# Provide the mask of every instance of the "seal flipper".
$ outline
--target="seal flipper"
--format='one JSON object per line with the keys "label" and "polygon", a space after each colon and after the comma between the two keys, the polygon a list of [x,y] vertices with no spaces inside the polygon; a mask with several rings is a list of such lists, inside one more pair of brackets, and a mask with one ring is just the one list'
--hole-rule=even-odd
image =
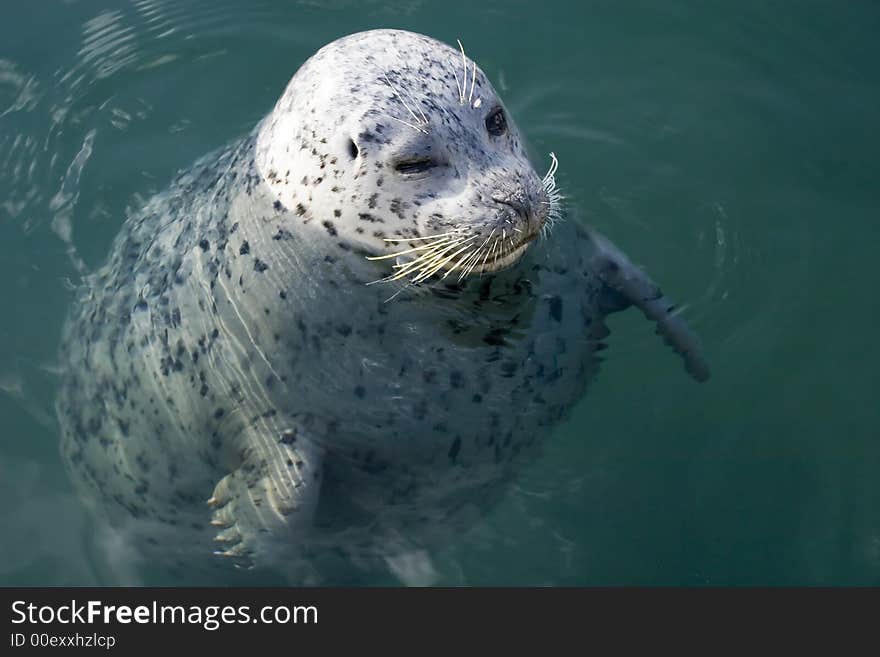
{"label": "seal flipper", "polygon": [[384,560],[390,572],[406,586],[411,587],[423,587],[432,586],[437,581],[438,576],[428,552],[422,549],[413,550],[385,556]]}
{"label": "seal flipper", "polygon": [[240,465],[220,480],[207,504],[213,511],[211,524],[218,528],[215,555],[232,558],[237,567],[271,566],[278,563],[276,556],[289,558],[291,549],[304,541],[306,533],[310,531],[319,493],[323,453],[306,434],[292,425],[288,428],[274,432],[256,432],[255,428],[247,429],[251,434],[243,437],[244,448]]}
{"label": "seal flipper", "polygon": [[611,303],[611,311],[622,309],[631,304],[639,308],[647,318],[655,322],[657,326],[656,331],[675,352],[682,356],[686,371],[697,381],[704,382],[709,378],[710,372],[698,338],[681,317],[674,312],[676,306],[646,274],[636,266],[610,241],[593,229],[588,229],[588,234],[596,249],[590,260],[591,268],[617,299]]}

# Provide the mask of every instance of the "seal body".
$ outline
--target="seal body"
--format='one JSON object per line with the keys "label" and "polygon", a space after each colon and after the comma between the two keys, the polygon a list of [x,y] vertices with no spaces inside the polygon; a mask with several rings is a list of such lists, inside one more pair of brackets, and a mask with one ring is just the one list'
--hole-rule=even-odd
{"label": "seal body", "polygon": [[275,108],[251,134],[197,163],[126,222],[104,267],[89,277],[65,324],[61,352],[65,375],[57,407],[62,426],[62,452],[72,477],[99,515],[153,564],[265,567],[290,573],[316,572],[329,553],[354,561],[394,564],[465,527],[498,496],[509,476],[535,459],[542,439],[579,399],[596,371],[606,315],[629,305],[625,290],[595,268],[596,256],[610,253],[595,235],[564,222],[545,240],[534,239],[552,216],[552,192],[530,164],[519,134],[482,72],[460,52],[421,35],[383,29],[347,37],[322,49],[297,72]]}

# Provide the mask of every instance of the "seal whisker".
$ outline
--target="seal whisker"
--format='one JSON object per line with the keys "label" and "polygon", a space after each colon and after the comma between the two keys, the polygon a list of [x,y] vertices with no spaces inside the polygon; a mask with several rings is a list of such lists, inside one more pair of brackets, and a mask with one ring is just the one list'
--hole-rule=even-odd
{"label": "seal whisker", "polygon": [[[463,104],[463,90],[456,71],[454,67],[453,67],[452,71],[456,84],[459,96],[459,104]],[[458,42],[461,47],[461,42],[458,40]]]}
{"label": "seal whisker", "polygon": [[460,228],[449,232],[426,236],[391,238],[383,238],[383,241],[390,242],[414,241],[421,240],[425,240],[454,235],[463,235],[463,232]]}
{"label": "seal whisker", "polygon": [[418,100],[419,97],[425,98],[428,97],[422,94],[418,96],[409,90],[405,89],[407,95],[421,116],[423,123],[427,126],[429,122],[427,116],[422,109],[421,104]]}
{"label": "seal whisker", "polygon": [[[470,255],[469,260],[465,261],[465,262],[469,264],[470,260],[473,259],[478,256],[479,252],[485,242],[485,240],[482,244],[472,251]],[[467,266],[464,263],[463,264],[463,266]]]}
{"label": "seal whisker", "polygon": [[447,263],[463,251],[471,247],[466,245],[445,258],[428,270],[421,273],[414,278],[412,282],[416,283],[426,279],[438,271]]}
{"label": "seal whisker", "polygon": [[495,253],[500,242],[501,241],[497,237],[493,243],[492,249],[492,253],[495,254],[493,258],[493,267],[497,262],[498,254]]}
{"label": "seal whisker", "polygon": [[474,235],[469,238],[458,240],[450,244],[445,246],[435,253],[426,254],[423,258],[423,265],[422,272],[431,268],[436,262],[440,260],[451,250],[471,240],[476,236]]}
{"label": "seal whisker", "polygon": [[[481,264],[481,275],[485,268],[486,263],[490,253],[490,249],[487,249],[485,255]],[[497,228],[493,228],[493,229],[490,233],[489,237],[487,239],[487,243],[491,239],[495,232]]]}
{"label": "seal whisker", "polygon": [[384,303],[388,303],[392,301],[399,295],[413,285],[408,282],[400,287],[396,292],[386,299],[385,299]]}
{"label": "seal whisker", "polygon": [[555,177],[559,164],[554,152],[550,152],[551,164],[547,172],[542,180],[542,186],[547,197],[547,201],[542,201],[543,204],[548,206],[547,216],[541,230],[541,237],[545,238],[551,233],[554,226],[562,217],[561,204],[563,197],[558,188]]}
{"label": "seal whisker", "polygon": [[444,244],[449,240],[442,240],[396,252],[379,256],[366,256],[366,259],[373,261],[393,258],[398,256],[407,254],[413,252],[434,248],[439,245]]}
{"label": "seal whisker", "polygon": [[[432,265],[440,255],[436,249],[411,261],[401,264],[395,264],[391,268],[398,270],[393,276],[405,275],[415,270],[421,270]],[[450,249],[458,245],[450,245]]]}
{"label": "seal whisker", "polygon": [[558,159],[552,151],[549,155],[550,155],[551,159],[551,164],[548,170],[543,179],[545,186],[548,182],[548,181],[552,182],[555,174],[558,169]]}
{"label": "seal whisker", "polygon": [[[417,123],[423,123],[426,127],[429,122],[427,117],[421,108],[414,95],[409,89],[403,86],[402,89],[412,104],[421,116],[421,120],[413,114],[413,115]],[[402,65],[401,68],[405,70],[409,70],[409,67]],[[385,73],[386,82],[388,82],[387,70]],[[398,92],[393,88],[403,103],[403,101]],[[407,106],[407,110],[409,108],[412,115],[413,111]],[[398,62],[400,58],[398,54]]]}
{"label": "seal whisker", "polygon": [[[442,280],[444,279],[461,266],[464,261],[472,256],[473,250],[471,246],[467,246],[468,250],[457,263],[446,272],[441,279]],[[461,277],[458,278],[461,280]]]}
{"label": "seal whisker", "polygon": [[[423,253],[411,260],[401,263],[396,263],[391,266],[395,269],[398,269],[406,267],[413,263],[425,263],[437,254],[440,249],[444,247],[453,247],[462,242],[454,242],[447,241],[442,243],[431,246],[427,253]],[[394,254],[396,256],[402,254]]]}
{"label": "seal whisker", "polygon": [[484,252],[484,248],[483,250],[482,246],[474,260],[468,267],[466,275],[469,275],[479,264],[479,255]]}
{"label": "seal whisker", "polygon": [[[435,249],[411,261],[401,264],[396,264],[391,268],[399,270],[388,276],[392,281],[403,277],[414,271],[420,271],[425,267],[430,266],[438,256],[438,250]],[[454,248],[455,244],[449,247]]]}
{"label": "seal whisker", "polygon": [[460,280],[470,273],[474,268],[479,260],[479,256],[482,251],[494,234],[496,229],[497,228],[493,228],[489,235],[483,242],[476,250],[473,254],[473,259],[462,273],[458,280]]}
{"label": "seal whisker", "polygon": [[424,124],[427,125],[429,121],[427,117],[421,107],[421,104],[416,103],[416,108],[419,112],[423,119]]}
{"label": "seal whisker", "polygon": [[440,245],[437,249],[432,250],[416,259],[403,265],[394,265],[400,270],[376,282],[385,282],[397,280],[405,277],[414,271],[418,271],[419,275],[428,269],[432,267],[437,260],[442,258],[445,253],[466,241],[466,239],[456,240],[449,244]]}
{"label": "seal whisker", "polygon": [[[420,104],[417,99],[417,97],[412,91],[405,87],[403,87],[403,90],[412,104],[416,109],[421,117],[421,121],[427,126],[429,122],[428,118],[422,109]],[[425,98],[424,94],[421,98]]]}
{"label": "seal whisker", "polygon": [[461,52],[463,65],[463,88],[460,92],[460,104],[464,104],[465,96],[467,92],[467,60],[463,46],[460,40],[456,39],[458,44]]}
{"label": "seal whisker", "polygon": [[[433,244],[437,249],[435,250],[438,255],[443,253],[470,239],[462,237],[457,239],[445,240],[441,243]],[[429,258],[432,254],[432,251],[427,254],[423,254],[419,259]]]}
{"label": "seal whisker", "polygon": [[467,262],[468,264],[464,266],[459,276],[459,281],[465,278],[473,270],[477,263],[482,249],[485,244],[485,241],[481,246],[476,249],[470,256]]}
{"label": "seal whisker", "polygon": [[425,262],[424,258],[433,256],[435,252],[430,252],[429,254],[425,254],[416,259],[409,262],[403,265],[393,265],[394,269],[400,268],[400,270],[379,279],[367,283],[367,285],[373,285],[379,283],[391,282],[405,277],[410,270],[417,269]]}
{"label": "seal whisker", "polygon": [[[386,72],[383,72],[383,76],[386,83],[394,94],[407,110],[413,118],[418,125],[421,121],[421,120],[403,98],[401,95],[390,81]],[[425,124],[427,121],[425,118]]]}
{"label": "seal whisker", "polygon": [[463,239],[447,243],[433,245],[431,250],[415,259],[406,263],[393,265],[393,268],[399,270],[381,279],[367,283],[369,285],[385,282],[393,282],[404,278],[414,272],[418,272],[417,277],[432,267],[437,261],[442,259],[445,253],[466,241]]}
{"label": "seal whisker", "polygon": [[418,271],[417,277],[431,268],[437,261],[442,259],[446,253],[467,241],[462,239],[440,247],[424,254],[415,260],[405,265],[396,273],[392,277],[392,279],[401,278],[415,271]]}
{"label": "seal whisker", "polygon": [[429,134],[427,130],[423,128],[398,118],[389,115],[385,115],[390,119],[397,121],[424,134]]}

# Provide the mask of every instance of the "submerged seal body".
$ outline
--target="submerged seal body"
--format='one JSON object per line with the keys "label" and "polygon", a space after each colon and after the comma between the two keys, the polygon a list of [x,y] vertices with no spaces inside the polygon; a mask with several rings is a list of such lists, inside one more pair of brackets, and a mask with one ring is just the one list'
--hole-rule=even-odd
{"label": "submerged seal body", "polygon": [[707,376],[694,339],[650,280],[599,234],[563,221],[547,239],[535,239],[555,221],[558,212],[553,170],[543,179],[530,165],[520,134],[483,73],[464,53],[426,37],[402,31],[381,30],[351,35],[322,48],[298,70],[273,110],[250,135],[197,163],[126,222],[105,265],[89,278],[65,325],[61,351],[65,374],[57,407],[62,426],[62,452],[73,478],[98,513],[152,562],[309,569],[328,553],[395,564],[470,522],[497,496],[509,474],[534,459],[542,439],[579,399],[596,371],[606,315],[635,304],[654,320],[698,379]]}

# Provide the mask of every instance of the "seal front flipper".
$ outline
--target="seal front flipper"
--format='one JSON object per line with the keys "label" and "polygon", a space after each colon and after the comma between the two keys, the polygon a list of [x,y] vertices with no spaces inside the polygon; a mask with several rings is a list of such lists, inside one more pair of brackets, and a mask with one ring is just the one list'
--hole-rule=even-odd
{"label": "seal front flipper", "polygon": [[676,306],[646,274],[632,263],[619,249],[606,238],[593,229],[588,229],[588,235],[596,248],[590,260],[592,270],[614,295],[619,296],[622,302],[614,311],[633,304],[640,309],[648,319],[653,320],[657,326],[656,332],[683,358],[686,371],[698,381],[703,382],[709,378],[710,372],[697,336],[675,311]]}
{"label": "seal front flipper", "polygon": [[211,522],[217,529],[215,555],[231,559],[237,567],[272,566],[302,543],[311,529],[321,482],[322,452],[304,432],[292,424],[277,431],[268,431],[264,425],[249,428],[242,440],[243,449],[239,466],[220,480],[207,504],[213,511]]}

